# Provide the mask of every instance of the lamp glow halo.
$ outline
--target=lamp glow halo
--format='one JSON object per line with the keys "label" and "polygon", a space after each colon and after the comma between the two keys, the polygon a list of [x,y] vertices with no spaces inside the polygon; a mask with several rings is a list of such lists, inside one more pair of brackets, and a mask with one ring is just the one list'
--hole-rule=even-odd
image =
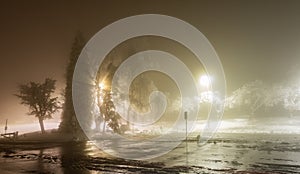
{"label": "lamp glow halo", "polygon": [[[90,130],[89,121],[94,115],[92,108],[95,106],[93,97],[97,86],[96,81],[97,73],[101,64],[106,56],[114,48],[121,43],[129,39],[141,36],[159,36],[176,41],[190,50],[199,60],[204,66],[209,75],[214,77],[214,83],[211,84],[211,88],[219,94],[219,100],[213,102],[208,118],[199,140],[199,144],[203,144],[212,137],[219,125],[223,114],[223,103],[218,101],[224,101],[226,88],[226,83],[223,68],[218,56],[213,47],[202,33],[194,27],[186,22],[176,18],[164,15],[152,14],[147,14],[128,17],[117,21],[105,27],[93,36],[86,45],[79,56],[74,72],[72,86],[73,103],[77,119],[81,127],[88,138],[92,139],[93,134]],[[147,159],[160,156],[170,151],[179,145],[184,137],[172,133],[184,123],[183,112],[189,110],[189,133],[195,124],[200,104],[196,102],[199,95],[196,87],[196,83],[188,69],[182,62],[174,56],[162,51],[149,50],[134,54],[119,66],[120,70],[124,66],[131,66],[140,67],[129,79],[128,85],[133,81],[131,80],[139,74],[148,70],[153,70],[161,72],[169,76],[179,87],[182,98],[181,102],[182,104],[180,114],[175,124],[167,133],[155,138],[141,141],[131,140],[118,134],[111,135],[104,140],[94,142],[102,150],[112,155],[123,158],[130,159]],[[159,92],[155,92],[150,98],[154,98],[154,101],[161,100],[163,104],[156,109],[160,112],[152,112],[155,122],[159,117],[159,113],[164,111],[166,105],[164,96]],[[121,70],[117,71],[112,80],[112,93],[117,88],[123,87],[118,85],[117,80],[123,74]],[[143,122],[137,120],[133,123],[144,125],[152,124],[153,120],[149,122]],[[122,103],[114,99],[117,111],[121,112],[118,108]],[[186,105],[186,100],[195,101],[192,107]],[[167,64],[177,65],[172,68],[165,68],[166,63]],[[128,91],[128,87],[124,87],[124,92]],[[163,58],[157,59],[158,55]],[[166,143],[157,143],[159,142],[168,142]],[[156,147],[154,151],[153,147]]]}

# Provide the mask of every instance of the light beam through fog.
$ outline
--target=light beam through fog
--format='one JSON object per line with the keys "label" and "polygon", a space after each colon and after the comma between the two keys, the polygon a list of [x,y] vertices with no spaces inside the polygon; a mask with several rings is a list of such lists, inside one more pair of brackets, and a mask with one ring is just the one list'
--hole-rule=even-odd
{"label": "light beam through fog", "polygon": [[[77,118],[86,135],[91,139],[93,135],[89,132],[90,126],[86,126],[90,119],[96,116],[91,116],[91,111],[94,106],[92,96],[94,96],[96,90],[95,87],[97,71],[106,55],[115,47],[119,44],[128,39],[140,36],[151,35],[164,37],[175,40],[190,49],[204,66],[207,72],[215,77],[215,81],[212,85],[212,89],[220,94],[219,95],[221,102],[225,96],[226,86],[222,65],[214,49],[205,36],[193,26],[183,21],[173,17],[162,15],[140,15],[128,17],[115,22],[107,26],[98,32],[86,45],[77,62],[73,78],[73,98],[74,106]],[[166,153],[176,147],[182,140],[179,135],[173,134],[173,136],[163,135],[156,139],[159,141],[168,140],[173,140],[173,143],[166,146],[161,146],[158,149],[147,154],[138,152],[129,154],[123,151],[122,147],[113,147],[113,155],[124,158],[135,159],[146,159],[155,157]],[[223,107],[222,103],[213,102],[212,105],[214,106],[210,112],[207,120],[207,124],[204,129],[199,140],[200,144],[204,144],[212,137],[218,126],[223,114]],[[184,110],[189,103],[199,108],[198,102],[192,102],[198,98],[197,83],[192,86],[190,82],[179,86],[182,90],[182,105]],[[159,59],[160,55],[156,55],[150,58],[158,59],[147,66],[151,64],[150,69],[158,65],[159,69],[154,69],[163,72],[168,68],[168,63],[173,62],[178,59],[166,61],[166,59]],[[169,74],[181,77],[174,79],[177,84],[183,83],[187,79],[192,79],[188,76],[184,76],[181,66],[171,66],[172,70]],[[188,126],[188,130],[191,130],[197,117],[198,110],[191,106],[189,119],[193,125]],[[126,141],[126,144],[130,143],[126,138],[116,134],[115,137],[110,137],[110,139],[117,139],[122,142]],[[132,141],[130,145],[138,144],[142,147],[148,148],[149,144],[154,144],[150,141],[144,145],[142,142]],[[101,149],[111,153],[110,147],[102,143],[96,143]],[[178,128],[179,123],[176,123],[174,128]],[[126,85],[125,94],[129,91]],[[131,81],[125,83],[127,86]],[[143,65],[145,63],[141,62],[139,64]],[[161,62],[164,67],[160,67]],[[135,67],[138,69],[139,65]]]}

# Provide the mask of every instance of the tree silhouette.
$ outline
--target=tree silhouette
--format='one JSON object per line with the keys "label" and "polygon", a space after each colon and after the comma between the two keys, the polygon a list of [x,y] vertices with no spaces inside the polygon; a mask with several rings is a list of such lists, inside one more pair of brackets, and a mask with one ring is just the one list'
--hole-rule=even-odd
{"label": "tree silhouette", "polygon": [[[103,127],[103,131],[105,131],[105,126],[107,121],[108,126],[115,132],[117,133],[121,133],[120,125],[119,121],[121,117],[120,116],[115,110],[115,108],[114,104],[112,100],[111,92],[110,90],[102,89],[101,91],[101,95],[102,101],[98,103],[98,105],[100,109],[101,116],[103,117],[104,122]],[[100,97],[99,98],[100,100]]]}
{"label": "tree silhouette", "polygon": [[64,92],[65,102],[63,108],[62,118],[62,122],[60,124],[59,129],[63,132],[79,133],[77,132],[81,130],[81,129],[77,120],[76,117],[73,104],[72,97],[72,83],[73,75],[76,63],[81,52],[85,44],[85,40],[81,32],[78,32],[74,40],[71,50],[70,54],[69,61],[66,71],[66,86]]}
{"label": "tree silhouette", "polygon": [[29,115],[34,115],[38,118],[42,134],[43,133],[45,133],[44,122],[42,122],[46,119],[48,119],[52,118],[52,114],[53,114],[60,108],[59,106],[58,97],[51,97],[51,96],[55,90],[55,83],[56,81],[49,78],[46,78],[44,83],[40,84],[40,83],[31,82],[27,84],[25,84],[19,85],[18,94],[14,95],[21,99],[21,104],[23,104],[29,106]]}

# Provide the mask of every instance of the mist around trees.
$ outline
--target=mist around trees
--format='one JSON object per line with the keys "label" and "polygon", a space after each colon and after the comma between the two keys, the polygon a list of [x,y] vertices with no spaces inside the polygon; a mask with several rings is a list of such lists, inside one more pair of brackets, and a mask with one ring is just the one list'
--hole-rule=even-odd
{"label": "mist around trees", "polygon": [[[60,124],[59,129],[61,132],[70,133],[75,137],[79,134],[83,133],[79,123],[76,116],[73,104],[72,93],[72,84],[73,76],[76,64],[80,54],[86,43],[86,41],[82,33],[78,32],[74,39],[69,57],[69,62],[66,71],[66,86],[63,93],[65,101],[63,107],[62,120]],[[102,89],[98,89],[98,85],[96,85],[94,89],[98,90],[99,94],[94,96],[95,98],[99,97],[101,91],[101,102],[96,103],[95,107],[96,106],[100,112],[94,112],[94,120],[96,123],[96,128],[99,129],[100,124],[104,125],[102,129],[104,133],[108,127],[114,131],[114,132],[121,133],[121,125],[119,120],[120,118],[119,114],[115,111],[113,103],[111,99],[111,91],[109,88],[104,90]],[[87,120],[91,117],[87,116],[86,120],[83,120],[87,126],[87,127],[83,129],[90,129],[92,120]],[[109,72],[101,72],[103,73],[110,74],[116,67],[111,64],[110,65],[107,70],[105,70]],[[97,78],[95,81],[95,85],[99,83]]]}
{"label": "mist around trees", "polygon": [[[262,112],[266,113],[270,111],[280,110],[292,116],[300,111],[300,85],[296,83],[289,83],[273,84],[271,85],[259,80],[256,80],[245,84],[228,95],[222,103],[225,105],[225,112],[228,112],[243,115],[255,115]],[[103,133],[108,127],[115,132],[120,133],[130,128],[128,122],[125,129],[120,116],[116,111],[114,104],[112,100],[112,95],[121,95],[119,94],[111,94],[111,87],[109,82],[112,78],[112,74],[116,71],[118,63],[115,63],[116,59],[110,59],[106,61],[105,65],[100,67],[98,72],[98,76],[95,82],[98,95],[93,96],[98,100],[98,104],[94,105],[98,107],[98,112],[94,117],[96,124],[96,129],[100,130],[99,125],[103,124],[102,131]],[[53,113],[58,110],[57,98],[50,98],[55,89],[55,81],[50,79],[46,79],[45,83],[41,84],[32,82],[26,85],[20,85],[19,90],[20,94],[16,95],[21,99],[22,103],[29,106],[30,110],[30,115],[35,115],[39,120],[42,132],[44,132],[43,120],[50,118]],[[74,39],[69,56],[69,62],[66,71],[66,86],[63,93],[64,101],[61,122],[59,129],[60,131],[68,133],[77,134],[82,131],[75,114],[72,98],[72,79],[76,63],[81,52],[86,42],[81,32],[78,32]],[[141,98],[145,98],[144,93],[139,91],[147,88],[141,88],[133,85],[130,95],[131,102],[137,107],[142,110],[147,110],[147,103],[140,103],[148,100],[140,100]],[[220,102],[216,91],[205,91],[200,94],[198,102],[200,103],[211,103],[216,101]],[[30,95],[30,90],[44,86],[48,86],[47,93],[45,99],[40,99],[34,96],[33,91]],[[38,102],[46,102],[49,99],[49,108],[42,109],[42,105]],[[97,86],[103,81],[107,81],[107,85],[105,90]],[[126,83],[124,79],[120,79]],[[42,89],[37,89],[38,91]]]}
{"label": "mist around trees", "polygon": [[71,49],[69,57],[69,60],[65,75],[66,81],[66,86],[63,92],[64,99],[63,110],[61,120],[61,122],[59,126],[59,130],[63,132],[68,133],[76,134],[82,131],[76,118],[72,98],[72,85],[73,75],[78,58],[86,42],[82,33],[78,32],[74,39]]}
{"label": "mist around trees", "polygon": [[227,97],[224,103],[227,111],[231,110],[235,110],[239,113],[244,114],[254,115],[260,112],[267,113],[273,111],[281,111],[282,113],[286,113],[291,116],[295,114],[300,111],[300,85],[296,83],[293,84],[289,83],[275,84],[271,85],[263,82],[263,81],[256,80],[245,84],[243,86],[232,92],[232,94]]}
{"label": "mist around trees", "polygon": [[21,104],[25,105],[29,107],[29,110],[28,115],[34,115],[39,121],[40,127],[43,134],[45,133],[44,122],[45,119],[51,119],[53,114],[57,112],[60,108],[60,104],[58,100],[58,97],[53,97],[53,93],[54,93],[56,88],[55,85],[56,81],[52,79],[48,78],[46,78],[44,82],[45,83],[31,82],[30,82],[26,84],[22,84],[18,86],[18,94],[14,94],[21,100]]}

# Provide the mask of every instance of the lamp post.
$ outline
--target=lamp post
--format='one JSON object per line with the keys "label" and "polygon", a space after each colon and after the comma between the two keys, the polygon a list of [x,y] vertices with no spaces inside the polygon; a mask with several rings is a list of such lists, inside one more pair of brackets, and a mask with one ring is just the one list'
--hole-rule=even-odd
{"label": "lamp post", "polygon": [[103,128],[105,123],[105,122],[102,111],[101,106],[102,108],[103,100],[103,95],[104,95],[103,93],[105,89],[105,84],[102,82],[101,81],[98,85],[97,94],[97,104],[100,112],[95,121],[96,123],[96,131],[98,131],[100,132],[101,127],[100,129],[101,122],[103,122]]}
{"label": "lamp post", "polygon": [[[188,114],[186,110],[184,113],[184,118],[186,122],[186,139],[185,138],[186,146],[186,166],[188,171],[188,169],[188,143],[187,139],[188,141],[187,134],[187,126]],[[189,172],[187,171],[187,173]]]}
{"label": "lamp post", "polygon": [[184,118],[186,122],[186,143],[187,141],[187,112],[184,112]]}
{"label": "lamp post", "polygon": [[[211,76],[207,75],[208,74],[205,74],[201,75],[199,79],[199,84],[201,88],[202,86],[200,96],[199,100],[200,98],[200,103],[208,102],[212,102],[212,96],[213,98],[212,91],[210,91],[210,87],[211,87],[212,80]],[[197,140],[199,144],[200,137],[200,133],[198,136],[197,134]]]}
{"label": "lamp post", "polygon": [[188,139],[187,134],[188,136],[187,131],[187,125],[188,127],[187,122],[187,117],[188,115],[186,110],[184,113],[184,117],[186,124],[186,132],[185,130],[186,136],[185,140],[186,142],[186,155],[188,152],[188,146],[187,141]]}
{"label": "lamp post", "polygon": [[8,129],[7,125],[8,119],[6,119],[6,122],[4,130],[5,128],[5,135],[7,133],[7,129]]}
{"label": "lamp post", "polygon": [[205,87],[208,88],[210,86],[211,82],[211,78],[207,75],[202,75],[199,80],[200,85]]}

